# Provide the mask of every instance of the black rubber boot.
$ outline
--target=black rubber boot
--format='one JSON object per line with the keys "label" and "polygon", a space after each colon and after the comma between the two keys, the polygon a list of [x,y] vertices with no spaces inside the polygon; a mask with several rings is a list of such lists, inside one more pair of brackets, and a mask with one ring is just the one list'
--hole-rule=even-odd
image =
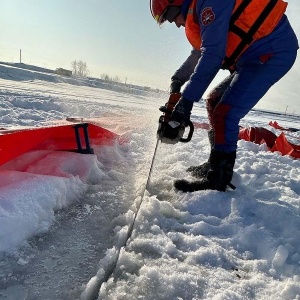
{"label": "black rubber boot", "polygon": [[175,188],[184,192],[192,192],[200,190],[216,190],[225,192],[228,185],[229,186],[234,189],[236,188],[230,183],[233,175],[233,170],[236,157],[236,151],[228,153],[216,150],[212,150],[209,158],[210,166],[206,177],[200,180],[194,181],[181,180],[177,180],[173,183]]}
{"label": "black rubber boot", "polygon": [[[207,174],[210,167],[210,162],[208,158],[208,161],[198,166],[193,166],[189,167],[186,171],[190,173],[194,177],[201,179],[205,178]],[[214,145],[214,137],[215,135],[213,130],[209,130],[208,133],[208,138],[212,149]]]}

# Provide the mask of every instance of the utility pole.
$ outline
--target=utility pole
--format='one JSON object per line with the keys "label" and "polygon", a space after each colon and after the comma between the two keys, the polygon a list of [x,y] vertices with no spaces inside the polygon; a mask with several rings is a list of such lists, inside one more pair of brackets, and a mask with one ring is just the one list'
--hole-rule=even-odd
{"label": "utility pole", "polygon": [[21,55],[21,51],[22,51],[20,48],[20,65],[22,62]]}
{"label": "utility pole", "polygon": [[286,116],[288,106],[286,106],[285,114]]}

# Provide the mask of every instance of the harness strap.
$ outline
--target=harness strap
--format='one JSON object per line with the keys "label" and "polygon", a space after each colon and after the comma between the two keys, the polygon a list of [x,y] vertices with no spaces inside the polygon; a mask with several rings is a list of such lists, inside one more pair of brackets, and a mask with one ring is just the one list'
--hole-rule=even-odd
{"label": "harness strap", "polygon": [[278,0],[270,0],[257,19],[250,28],[247,32],[246,32],[234,24],[241,15],[245,9],[251,2],[253,0],[244,0],[239,6],[233,14],[230,22],[229,31],[232,32],[241,38],[241,41],[233,52],[229,57],[225,57],[224,61],[221,68],[227,69],[232,66],[243,51],[246,47],[252,43],[255,34],[266,19],[272,11],[278,2]]}

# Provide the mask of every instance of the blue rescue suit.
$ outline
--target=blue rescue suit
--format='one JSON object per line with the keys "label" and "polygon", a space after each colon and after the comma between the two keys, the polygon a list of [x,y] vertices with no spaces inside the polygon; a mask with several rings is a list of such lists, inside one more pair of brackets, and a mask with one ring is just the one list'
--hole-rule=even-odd
{"label": "blue rescue suit", "polygon": [[[215,133],[214,149],[226,152],[236,151],[239,128],[239,122],[256,104],[265,94],[269,88],[284,76],[294,64],[299,46],[296,36],[285,14],[271,34],[253,43],[242,55],[237,61],[234,69],[228,77],[216,87],[207,97],[207,108],[210,125]],[[227,37],[230,19],[236,0],[197,0],[196,11],[199,21],[202,41],[201,50],[193,49],[189,57],[171,78],[180,80],[182,84],[187,83],[182,93],[184,101],[198,101],[202,96],[220,69],[226,52]],[[208,25],[203,25],[201,21],[201,12],[208,7],[214,12],[214,21]],[[181,12],[186,16],[191,0],[185,0]]]}

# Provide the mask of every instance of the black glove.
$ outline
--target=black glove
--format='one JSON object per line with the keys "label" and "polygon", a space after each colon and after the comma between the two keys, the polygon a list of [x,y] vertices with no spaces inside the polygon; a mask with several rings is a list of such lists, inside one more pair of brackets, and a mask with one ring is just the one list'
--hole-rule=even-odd
{"label": "black glove", "polygon": [[180,93],[180,91],[182,84],[180,80],[176,79],[172,79],[172,80],[169,91],[170,91],[171,95],[173,93]]}
{"label": "black glove", "polygon": [[172,113],[172,115],[171,120],[176,121],[179,123],[185,125],[183,126],[188,126],[188,125],[190,122],[191,111],[193,107],[193,101],[190,101],[183,97],[181,97],[181,98],[176,105]]}
{"label": "black glove", "polygon": [[181,97],[181,94],[179,93],[171,93],[169,96],[168,102],[164,105],[166,106],[162,106],[158,109],[162,112],[165,113],[165,119],[170,119],[171,115],[176,104],[177,104]]}

